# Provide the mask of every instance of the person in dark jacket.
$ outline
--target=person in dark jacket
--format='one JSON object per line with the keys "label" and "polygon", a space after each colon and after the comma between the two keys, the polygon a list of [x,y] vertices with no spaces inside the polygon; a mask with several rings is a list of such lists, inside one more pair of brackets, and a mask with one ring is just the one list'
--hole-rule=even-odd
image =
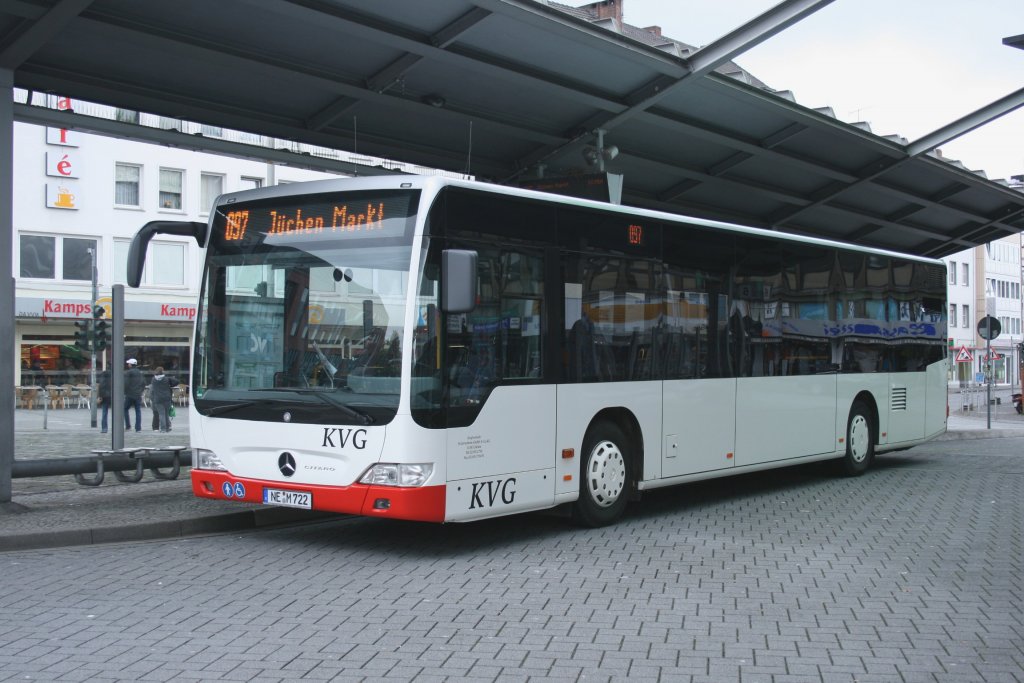
{"label": "person in dark jacket", "polygon": [[160,431],[165,433],[171,431],[170,420],[168,413],[171,406],[172,387],[177,385],[177,381],[165,374],[163,367],[157,367],[150,385],[150,398],[154,413],[158,415]]}
{"label": "person in dark jacket", "polygon": [[106,370],[101,373],[98,382],[97,398],[101,411],[101,433],[108,433],[108,416],[110,407],[111,395],[111,378],[110,371]]}
{"label": "person in dark jacket", "polygon": [[141,398],[144,387],[144,380],[141,372],[137,367],[137,359],[130,358],[126,361],[127,367],[124,378],[124,415],[126,432],[131,429],[130,414],[130,408],[134,406],[137,432],[141,432]]}

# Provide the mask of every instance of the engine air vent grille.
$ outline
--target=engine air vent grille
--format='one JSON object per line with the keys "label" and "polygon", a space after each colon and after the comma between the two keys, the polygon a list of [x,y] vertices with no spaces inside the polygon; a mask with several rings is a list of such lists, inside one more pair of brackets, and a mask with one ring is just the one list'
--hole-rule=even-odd
{"label": "engine air vent grille", "polygon": [[896,411],[903,411],[907,410],[907,388],[903,387],[898,388],[893,388],[891,394],[891,410]]}

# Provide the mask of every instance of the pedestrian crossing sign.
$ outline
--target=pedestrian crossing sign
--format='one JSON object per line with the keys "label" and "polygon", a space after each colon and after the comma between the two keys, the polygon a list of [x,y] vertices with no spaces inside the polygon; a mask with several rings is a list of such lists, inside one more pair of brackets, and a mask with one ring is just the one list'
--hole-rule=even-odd
{"label": "pedestrian crossing sign", "polygon": [[955,359],[955,362],[973,362],[973,357],[969,350],[965,346],[961,346],[957,351]]}

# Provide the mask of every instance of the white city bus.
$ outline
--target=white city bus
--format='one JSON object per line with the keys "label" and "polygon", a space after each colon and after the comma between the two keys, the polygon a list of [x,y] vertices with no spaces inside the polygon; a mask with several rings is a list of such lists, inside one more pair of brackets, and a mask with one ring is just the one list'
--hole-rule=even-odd
{"label": "white city bus", "polygon": [[399,519],[455,522],[568,505],[583,525],[608,524],[646,489],[827,459],[847,474],[863,473],[877,452],[906,448],[943,433],[947,421],[945,270],[938,261],[712,221],[474,182],[401,176],[321,181],[222,195],[208,224],[159,222],[145,225],[132,244],[130,283],[137,284],[148,240],[157,233],[192,234],[206,250],[191,377],[192,486],[196,496]]}

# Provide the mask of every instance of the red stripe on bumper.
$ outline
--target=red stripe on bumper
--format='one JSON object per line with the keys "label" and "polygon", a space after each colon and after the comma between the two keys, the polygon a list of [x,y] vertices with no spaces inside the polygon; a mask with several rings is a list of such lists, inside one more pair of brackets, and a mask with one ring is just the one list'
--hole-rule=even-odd
{"label": "red stripe on bumper", "polygon": [[[208,499],[231,500],[250,503],[263,503],[263,488],[311,492],[313,510],[368,516],[419,521],[444,522],[446,489],[444,485],[411,488],[361,485],[342,486],[302,485],[236,477],[224,472],[192,469],[191,474],[192,489],[195,496]],[[238,482],[244,487],[244,495],[240,497],[233,495],[229,497],[224,494],[224,485],[229,483],[233,487]],[[387,501],[387,507],[373,507],[378,500]]]}

